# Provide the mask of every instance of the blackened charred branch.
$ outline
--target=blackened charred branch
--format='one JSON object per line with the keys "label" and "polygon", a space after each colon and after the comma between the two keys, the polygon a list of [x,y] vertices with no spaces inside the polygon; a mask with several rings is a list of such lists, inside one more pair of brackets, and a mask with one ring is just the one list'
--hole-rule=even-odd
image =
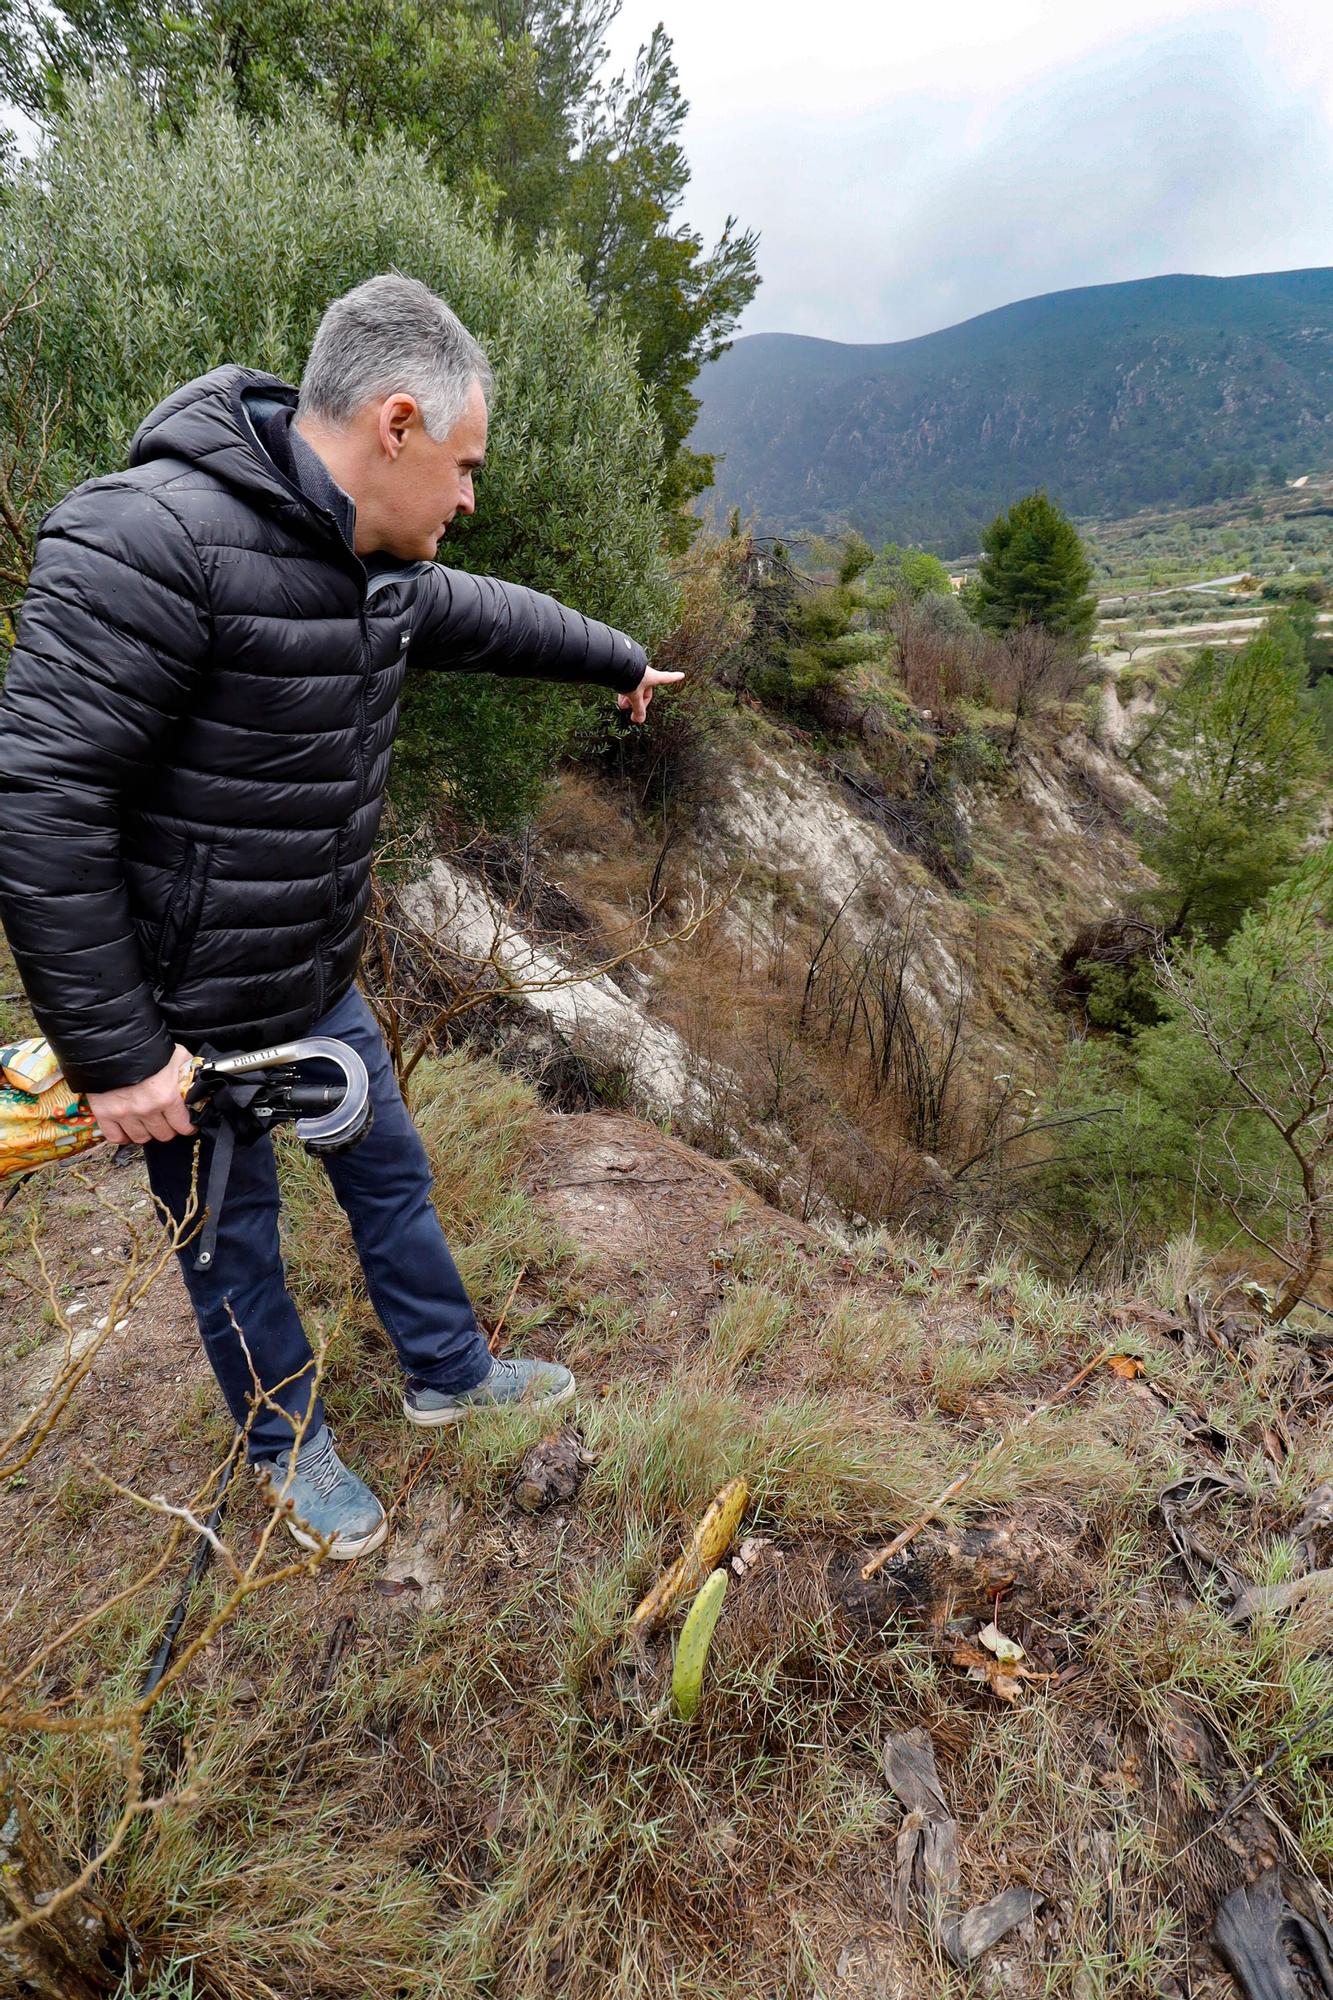
{"label": "blackened charred branch", "polygon": [[917,1150],[933,1155],[950,1146],[964,1104],[970,994],[964,981],[938,1002],[927,995],[920,960],[930,905],[925,896],[914,897],[901,916],[886,921],[867,937],[852,932],[844,919],[860,885],[859,881],[837,910],[811,953],[803,989],[799,1026],[802,1032],[813,1032],[844,1055],[862,1057],[872,1099],[889,1098],[901,1113],[906,1133]]}

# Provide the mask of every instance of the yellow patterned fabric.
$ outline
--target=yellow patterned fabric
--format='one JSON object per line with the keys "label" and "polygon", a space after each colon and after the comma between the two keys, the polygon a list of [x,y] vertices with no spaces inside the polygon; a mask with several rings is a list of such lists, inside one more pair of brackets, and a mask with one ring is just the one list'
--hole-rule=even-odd
{"label": "yellow patterned fabric", "polygon": [[101,1133],[85,1101],[65,1083],[56,1058],[46,1041],[34,1039],[0,1050],[0,1182],[41,1165],[82,1151],[102,1141]]}

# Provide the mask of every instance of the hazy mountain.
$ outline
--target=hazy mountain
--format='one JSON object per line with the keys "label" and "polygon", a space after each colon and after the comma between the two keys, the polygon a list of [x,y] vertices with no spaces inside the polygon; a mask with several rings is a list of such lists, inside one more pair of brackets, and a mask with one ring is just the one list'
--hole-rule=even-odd
{"label": "hazy mountain", "polygon": [[1333,465],[1333,269],[1233,277],[1172,276],[1061,292],[1019,302],[930,335],[885,345],[854,345],[778,333],[744,337],[698,378],[702,409],[691,444],[721,455],[708,505],[717,512],[737,505],[769,532],[794,533],[852,524],[873,540],[919,541],[953,553],[976,547],[980,529],[1001,507],[1039,484],[1075,514],[1119,516],[1145,505],[1195,504],[1242,491],[1274,469],[1292,475]]}

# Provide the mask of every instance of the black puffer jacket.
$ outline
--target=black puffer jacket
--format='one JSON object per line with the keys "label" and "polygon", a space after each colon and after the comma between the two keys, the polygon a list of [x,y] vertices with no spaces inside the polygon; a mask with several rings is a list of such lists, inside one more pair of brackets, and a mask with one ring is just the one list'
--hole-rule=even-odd
{"label": "black puffer jacket", "polygon": [[525,588],[420,562],[367,574],[330,515],[315,508],[260,449],[253,426],[296,395],[274,379],[229,366],[184,386],[149,416],[131,446],[131,470],[80,486],[45,519],[0,707],[0,914],[39,1021],[76,1089],[106,1090],[142,1081],[167,1063],[173,1045],[253,1048],[306,1031],[353,981],[405,666],[484,671],[632,691],[644,674],[644,652],[624,635]]}

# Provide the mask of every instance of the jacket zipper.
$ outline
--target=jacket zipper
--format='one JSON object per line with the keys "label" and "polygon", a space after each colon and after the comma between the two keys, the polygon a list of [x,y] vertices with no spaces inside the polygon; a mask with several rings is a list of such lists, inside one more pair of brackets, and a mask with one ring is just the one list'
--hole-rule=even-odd
{"label": "jacket zipper", "polygon": [[209,843],[190,840],[165,912],[157,954],[157,979],[154,989],[155,999],[173,993],[184,974],[202,916],[212,852]]}
{"label": "jacket zipper", "polygon": [[366,607],[366,599],[363,595],[359,614],[363,656],[363,679],[360,706],[358,747],[359,755],[359,773],[357,799],[357,809],[365,804],[367,759],[366,754],[366,731],[370,675],[372,670],[373,660]]}
{"label": "jacket zipper", "polygon": [[[367,761],[366,754],[366,729],[370,675],[372,658],[364,592],[359,610],[363,665],[363,682],[359,708],[358,743],[358,777],[354,812],[359,811],[365,802]],[[328,940],[326,931],[317,944],[315,956],[315,1022],[321,1018],[327,981],[327,952]],[[334,868],[334,920],[338,916],[341,866],[341,838],[335,843]]]}
{"label": "jacket zipper", "polygon": [[[341,527],[329,510],[321,507],[275,469],[275,475],[286,492],[300,503],[312,517],[322,523],[343,564],[354,576],[358,586],[359,616],[367,674],[362,693],[357,806],[364,803],[366,771],[365,744],[365,719],[368,700],[368,674],[370,663],[369,635],[365,609],[369,580],[363,563],[347,542]],[[314,1018],[317,1022],[322,1016],[327,985],[327,929],[326,925],[314,947]],[[267,457],[239,393],[235,399],[237,408],[262,455]],[[334,918],[338,909],[338,884],[340,869],[340,842],[335,844],[334,871]]]}

